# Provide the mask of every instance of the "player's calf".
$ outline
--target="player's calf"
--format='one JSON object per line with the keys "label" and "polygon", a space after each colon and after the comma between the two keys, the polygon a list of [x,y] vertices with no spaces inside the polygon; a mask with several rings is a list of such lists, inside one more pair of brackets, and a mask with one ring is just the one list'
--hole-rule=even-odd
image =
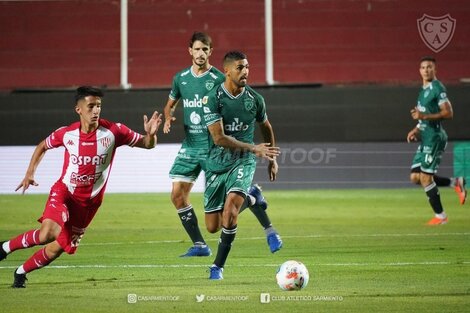
{"label": "player's calf", "polygon": [[17,236],[8,241],[2,242],[2,246],[0,250],[0,260],[5,258],[9,254],[14,251],[31,247],[41,244],[39,237],[40,231],[36,229],[37,230],[31,230]]}

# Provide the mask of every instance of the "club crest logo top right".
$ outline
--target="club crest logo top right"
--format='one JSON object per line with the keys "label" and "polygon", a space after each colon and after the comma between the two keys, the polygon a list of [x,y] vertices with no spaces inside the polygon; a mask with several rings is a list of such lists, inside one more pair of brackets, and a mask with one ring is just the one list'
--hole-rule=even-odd
{"label": "club crest logo top right", "polygon": [[450,42],[452,38],[455,31],[456,25],[456,19],[452,18],[449,13],[443,16],[437,17],[430,16],[424,13],[421,18],[417,20],[417,24],[419,32],[421,38],[428,48],[437,53],[443,50]]}

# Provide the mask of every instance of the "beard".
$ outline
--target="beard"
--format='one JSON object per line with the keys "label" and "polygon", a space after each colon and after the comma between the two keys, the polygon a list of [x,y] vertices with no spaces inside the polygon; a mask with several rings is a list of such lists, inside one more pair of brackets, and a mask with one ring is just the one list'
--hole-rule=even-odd
{"label": "beard", "polygon": [[193,59],[194,64],[195,64],[200,67],[204,66],[205,64],[206,66],[207,60],[208,59],[199,58],[195,58],[197,59]]}

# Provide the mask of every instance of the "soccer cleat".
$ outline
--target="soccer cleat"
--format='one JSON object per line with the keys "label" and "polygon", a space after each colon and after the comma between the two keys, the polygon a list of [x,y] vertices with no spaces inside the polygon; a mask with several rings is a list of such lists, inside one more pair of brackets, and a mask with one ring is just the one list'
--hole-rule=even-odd
{"label": "soccer cleat", "polygon": [[467,192],[465,188],[466,182],[464,177],[457,177],[456,180],[454,189],[457,194],[459,198],[460,204],[462,205],[465,203],[467,195]]}
{"label": "soccer cleat", "polygon": [[249,195],[253,196],[255,199],[256,200],[254,205],[253,206],[253,207],[257,206],[263,209],[264,210],[266,210],[268,205],[267,202],[262,194],[262,190],[260,186],[257,184],[255,184],[251,186],[249,190]]}
{"label": "soccer cleat", "polygon": [[14,276],[14,281],[11,287],[14,288],[26,288],[26,283],[27,277],[26,279],[26,274],[17,274],[15,269]]}
{"label": "soccer cleat", "polygon": [[448,220],[448,218],[447,217],[443,219],[436,217],[433,218],[426,224],[431,226],[447,224]]}
{"label": "soccer cleat", "polygon": [[223,278],[223,274],[222,276],[223,270],[223,268],[219,268],[218,266],[214,265],[212,265],[209,269],[210,274],[209,277],[210,280],[222,280]]}
{"label": "soccer cleat", "polygon": [[282,248],[283,243],[281,238],[279,234],[277,233],[272,233],[267,236],[267,241],[271,252],[274,253]]}
{"label": "soccer cleat", "polygon": [[6,258],[7,254],[3,248],[3,244],[5,241],[1,242],[0,243],[0,261]]}
{"label": "soccer cleat", "polygon": [[212,255],[211,249],[206,245],[204,246],[194,246],[190,247],[186,253],[182,255],[179,256],[181,257],[185,257],[204,256],[208,256]]}

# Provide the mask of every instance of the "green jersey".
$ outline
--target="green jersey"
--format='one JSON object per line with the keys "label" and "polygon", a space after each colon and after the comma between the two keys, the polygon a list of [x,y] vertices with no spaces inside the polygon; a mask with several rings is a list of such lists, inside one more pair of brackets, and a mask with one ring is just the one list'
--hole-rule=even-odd
{"label": "green jersey", "polygon": [[[446,94],[446,90],[440,81],[435,79],[425,87],[423,87],[418,97],[417,108],[421,113],[428,114],[434,114],[440,112],[440,105],[444,103],[449,101]],[[424,139],[432,137],[437,134],[440,133],[446,136],[446,134],[441,124],[441,120],[435,120],[431,121],[427,120],[419,120],[418,127],[420,131],[422,138]]]}
{"label": "green jersey", "polygon": [[193,71],[191,66],[177,73],[173,78],[172,89],[169,94],[169,98],[180,101],[183,108],[183,119],[185,134],[185,139],[183,142],[183,147],[203,149],[207,149],[208,141],[208,137],[207,128],[203,120],[202,101],[203,97],[212,89],[224,81],[224,74],[214,67],[200,75],[196,75]]}
{"label": "green jersey", "polygon": [[[235,96],[225,89],[223,83],[212,90],[203,101],[204,107],[204,120],[208,126],[217,122],[222,121],[225,134],[233,137],[239,141],[252,144],[254,139],[255,121],[261,123],[267,120],[264,98],[247,85],[241,93]],[[235,151],[215,145],[209,134],[209,157],[206,163],[207,170],[216,173],[220,173],[225,172],[245,161],[255,161],[255,156],[250,152]]]}

